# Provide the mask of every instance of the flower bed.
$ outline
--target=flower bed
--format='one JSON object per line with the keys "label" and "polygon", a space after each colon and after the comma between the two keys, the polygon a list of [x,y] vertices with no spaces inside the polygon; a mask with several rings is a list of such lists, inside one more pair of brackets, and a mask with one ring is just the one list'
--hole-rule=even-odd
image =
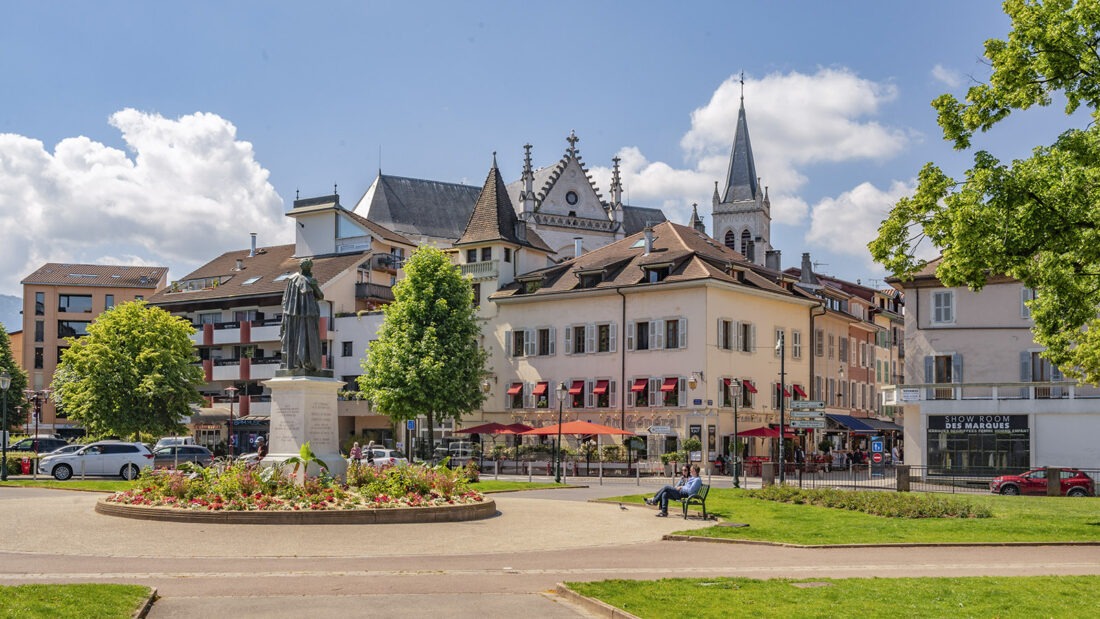
{"label": "flower bed", "polygon": [[255,512],[274,511],[325,511],[415,508],[476,504],[484,501],[482,494],[470,488],[463,471],[452,471],[442,467],[406,466],[376,468],[353,463],[348,470],[346,484],[327,477],[309,478],[299,483],[282,467],[264,467],[239,463],[207,468],[160,469],[145,472],[134,489],[116,493],[104,501],[108,503],[133,506],[174,508],[181,510]]}
{"label": "flower bed", "polygon": [[801,489],[790,486],[773,485],[757,490],[750,490],[746,493],[753,498],[796,504],[805,504],[864,512],[873,515],[898,518],[987,518],[993,516],[990,507],[983,505],[976,505],[968,501],[939,495],[840,490],[836,489]]}

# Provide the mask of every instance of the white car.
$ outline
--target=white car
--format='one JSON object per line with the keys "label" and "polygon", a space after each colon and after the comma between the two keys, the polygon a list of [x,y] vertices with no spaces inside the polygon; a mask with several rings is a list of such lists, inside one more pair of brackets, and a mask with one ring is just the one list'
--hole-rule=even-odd
{"label": "white car", "polygon": [[82,444],[70,444],[59,448],[51,452],[42,455],[43,458],[50,456],[61,455],[71,453],[78,451],[86,446]]}
{"label": "white car", "polygon": [[195,443],[194,438],[190,436],[179,436],[177,437],[164,437],[158,440],[152,450],[155,451],[164,447],[180,445],[194,445]]}
{"label": "white car", "polygon": [[[373,465],[377,468],[388,466],[407,465],[408,461],[400,452],[390,449],[375,447],[370,450],[373,455]],[[364,449],[361,463],[367,464],[369,457],[366,449]]]}
{"label": "white car", "polygon": [[139,476],[141,470],[153,467],[153,454],[144,444],[115,441],[101,441],[89,445],[75,452],[55,455],[51,454],[42,458],[39,463],[39,470],[59,480],[67,480],[76,475],[101,476],[119,476],[127,480],[132,480]]}

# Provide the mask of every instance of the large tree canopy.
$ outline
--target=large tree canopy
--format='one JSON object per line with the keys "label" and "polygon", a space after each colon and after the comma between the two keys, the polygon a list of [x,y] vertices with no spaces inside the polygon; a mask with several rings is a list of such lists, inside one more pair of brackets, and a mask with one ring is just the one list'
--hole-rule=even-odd
{"label": "large tree canopy", "polygon": [[[15,360],[12,351],[10,338],[4,326],[0,323],[0,372],[7,371],[11,380],[6,396],[7,411],[6,409],[7,428],[0,427],[0,431],[5,429],[10,430],[20,427],[24,422],[28,408],[25,403],[24,391],[28,388],[27,375]],[[17,407],[21,412],[16,412]],[[4,403],[0,401],[0,407]]]}
{"label": "large tree canopy", "polygon": [[396,422],[427,415],[430,432],[434,429],[434,417],[456,419],[479,406],[485,397],[479,389],[487,354],[478,344],[479,329],[471,284],[440,250],[426,245],[413,253],[404,268],[405,278],[394,287],[395,301],[383,308],[385,318],[377,341],[373,342],[362,365],[364,372],[359,378],[359,386],[377,411],[387,415]]}
{"label": "large tree canopy", "polygon": [[202,401],[196,387],[204,383],[202,371],[195,363],[194,347],[190,339],[195,330],[188,322],[139,301],[121,304],[102,314],[88,327],[86,336],[72,339],[70,347],[64,351],[53,381],[56,399],[72,419],[79,421],[93,434],[115,434],[123,436],[144,432],[160,435],[180,432],[182,419],[191,413],[190,404]]}
{"label": "large tree canopy", "polygon": [[874,258],[903,280],[927,264],[914,256],[918,243],[931,242],[943,255],[935,274],[946,286],[966,286],[979,291],[989,274],[1006,274],[1035,289],[1038,297],[1029,303],[1036,341],[1047,348],[1044,355],[1068,374],[1093,383],[1100,383],[1100,129],[1096,123],[1100,106],[1100,0],[1006,0],[1003,7],[1013,24],[1007,40],[987,40],[984,53],[993,68],[989,83],[969,87],[965,103],[945,94],[933,101],[945,137],[959,150],[968,150],[975,130],[988,131],[1014,111],[1050,105],[1057,94],[1064,98],[1067,117],[1082,107],[1091,111],[1091,121],[1065,131],[1050,145],[1036,147],[1030,157],[1005,164],[986,151],[975,152],[973,165],[961,179],[951,178],[931,162],[921,170],[915,195],[900,200],[880,227],[878,236],[869,246]]}

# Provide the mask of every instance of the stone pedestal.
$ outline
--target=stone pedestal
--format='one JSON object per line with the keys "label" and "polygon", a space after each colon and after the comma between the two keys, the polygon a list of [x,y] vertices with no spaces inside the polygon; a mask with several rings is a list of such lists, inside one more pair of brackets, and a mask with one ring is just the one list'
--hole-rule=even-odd
{"label": "stone pedestal", "polygon": [[[281,463],[291,457],[298,456],[302,445],[307,442],[316,456],[327,464],[332,475],[341,478],[346,474],[347,463],[340,453],[338,430],[338,392],[345,383],[331,378],[311,376],[281,376],[263,382],[271,391],[269,454],[262,460],[266,464]],[[307,474],[317,476],[318,472],[316,465],[309,467]]]}

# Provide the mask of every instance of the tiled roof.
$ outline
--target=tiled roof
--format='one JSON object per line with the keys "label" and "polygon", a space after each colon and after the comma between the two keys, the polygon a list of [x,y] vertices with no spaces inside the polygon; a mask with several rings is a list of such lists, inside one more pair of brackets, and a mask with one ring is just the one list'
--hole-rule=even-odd
{"label": "tiled roof", "polygon": [[[663,222],[653,227],[653,251],[646,256],[644,245],[644,233],[636,234],[554,266],[520,276],[520,282],[503,288],[491,297],[496,300],[554,294],[587,289],[580,287],[579,273],[602,272],[603,280],[590,290],[630,286],[654,285],[646,282],[643,267],[668,264],[672,271],[661,283],[668,283],[709,279],[789,295],[793,293],[777,283],[781,274],[750,263],[740,254],[692,228],[670,222]],[[524,282],[539,277],[540,288],[530,293],[521,292]]]}
{"label": "tiled roof", "polygon": [[480,191],[480,187],[379,174],[371,188],[360,200],[354,210],[380,225],[407,236],[414,237],[425,236],[455,240],[462,235]]}
{"label": "tiled roof", "polygon": [[459,245],[490,241],[503,240],[517,245],[532,247],[550,253],[554,253],[533,230],[525,229],[523,239],[517,233],[517,226],[527,226],[519,222],[498,169],[494,162],[471,214],[463,234],[455,244]]}
{"label": "tiled roof", "polygon": [[341,212],[347,215],[375,235],[392,244],[397,243],[411,246],[415,248],[417,244],[401,234],[391,230],[358,214],[339,206]]}
{"label": "tiled roof", "polygon": [[47,263],[21,281],[25,285],[49,285],[103,287],[121,287],[155,289],[168,272],[168,267],[146,266],[128,266],[81,264]]}
{"label": "tiled roof", "polygon": [[[148,300],[152,305],[169,305],[199,301],[260,297],[272,295],[281,296],[285,288],[285,280],[275,281],[281,275],[299,272],[299,259],[294,256],[295,244],[258,248],[255,256],[249,257],[250,250],[239,250],[225,253],[180,279],[181,283],[192,280],[220,278],[222,282],[215,287],[175,292],[169,287],[159,292]],[[322,287],[336,276],[368,260],[368,251],[350,254],[322,257],[313,257],[313,274]],[[242,265],[241,271],[236,269],[238,259]]]}

